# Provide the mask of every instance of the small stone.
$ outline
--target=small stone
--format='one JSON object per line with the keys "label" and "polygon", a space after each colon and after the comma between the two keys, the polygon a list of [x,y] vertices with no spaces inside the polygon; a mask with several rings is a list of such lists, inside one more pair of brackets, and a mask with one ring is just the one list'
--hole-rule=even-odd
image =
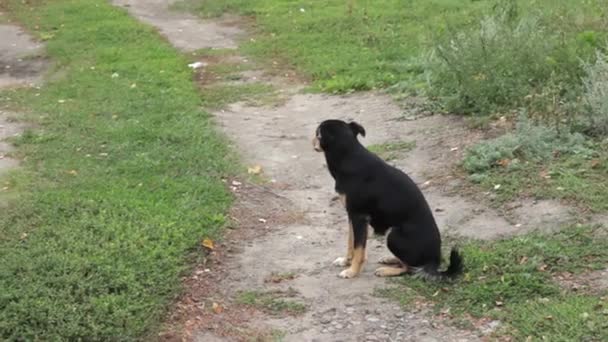
{"label": "small stone", "polygon": [[339,330],[344,328],[345,327],[341,324],[337,324],[336,323],[335,328]]}
{"label": "small stone", "polygon": [[369,322],[376,322],[380,321],[380,319],[376,317],[372,316],[369,316],[365,319]]}
{"label": "small stone", "polygon": [[376,336],[372,335],[367,335],[366,338],[367,341],[376,341],[379,339]]}
{"label": "small stone", "polygon": [[331,322],[331,318],[329,317],[323,317],[323,319],[322,317],[320,321],[321,323],[322,324],[329,324]]}
{"label": "small stone", "polygon": [[404,313],[402,312],[397,312],[394,314],[396,318],[402,318],[404,315]]}

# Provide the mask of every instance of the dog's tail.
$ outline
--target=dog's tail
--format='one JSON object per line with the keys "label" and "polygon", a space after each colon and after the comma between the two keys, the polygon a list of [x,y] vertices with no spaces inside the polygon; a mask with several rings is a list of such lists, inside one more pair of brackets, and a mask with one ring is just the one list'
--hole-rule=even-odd
{"label": "dog's tail", "polygon": [[426,280],[443,281],[448,280],[452,280],[462,274],[463,270],[463,259],[462,257],[456,248],[453,248],[450,253],[450,262],[448,268],[444,271],[439,271],[439,265],[429,264],[414,270],[415,275],[422,278]]}

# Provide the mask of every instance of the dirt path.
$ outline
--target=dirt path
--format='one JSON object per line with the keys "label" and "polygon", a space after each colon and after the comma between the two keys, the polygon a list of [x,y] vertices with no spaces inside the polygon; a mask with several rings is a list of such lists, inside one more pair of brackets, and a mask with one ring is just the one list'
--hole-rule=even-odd
{"label": "dirt path", "polygon": [[[217,283],[213,294],[198,293],[223,300],[227,313],[237,305],[230,299],[242,291],[292,293],[309,308],[300,316],[281,315],[271,316],[256,311],[246,318],[246,329],[239,332],[246,335],[252,330],[280,331],[284,341],[470,341],[481,338],[482,333],[456,330],[430,318],[421,310],[403,311],[397,303],[374,295],[374,290],[391,284],[373,275],[378,259],[388,254],[384,244],[374,239],[370,240],[368,262],[359,278],[348,280],[339,279],[337,275],[341,269],[331,265],[333,260],[345,254],[347,225],[343,209],[333,199],[333,183],[324,165],[323,155],[313,152],[310,140],[317,124],[327,118],[354,119],[363,125],[368,133],[365,145],[397,141],[416,141],[416,147],[393,162],[407,172],[422,186],[440,227],[445,233],[485,239],[524,232],[530,229],[571,220],[565,208],[554,202],[532,202],[509,206],[510,210],[498,212],[484,205],[484,194],[475,201],[458,193],[459,180],[450,176],[450,171],[466,146],[480,138],[480,134],[468,130],[461,118],[437,115],[410,121],[401,120],[403,110],[384,95],[372,93],[338,96],[299,93],[299,86],[287,87],[284,82],[279,84],[289,97],[284,103],[273,107],[254,107],[241,103],[232,104],[227,109],[214,113],[218,123],[235,143],[246,163],[260,165],[271,182],[269,191],[246,195],[247,187],[233,182],[233,190],[239,192],[237,207],[250,207],[247,222],[240,221],[242,228],[259,228],[258,236],[248,240],[234,239],[220,271],[213,268],[197,270],[190,280],[205,282],[205,276]],[[236,41],[243,32],[224,19],[217,21],[201,21],[187,14],[172,13],[167,9],[172,0],[114,0],[115,4],[126,7],[134,16],[157,27],[176,47],[186,51],[207,47],[217,48],[236,47]],[[230,340],[229,335],[218,336],[222,324],[227,325],[228,321],[210,324],[201,318],[185,317],[184,329],[189,332],[182,334],[202,342]],[[265,281],[272,274],[296,274],[295,278],[275,283]],[[200,312],[210,311],[201,297],[186,295],[189,304],[203,307]],[[281,220],[276,214],[280,211],[302,214],[291,216],[299,219]],[[248,74],[243,74],[242,82],[247,82]]]}
{"label": "dirt path", "polygon": [[[24,86],[33,86],[41,80],[41,76],[47,65],[46,61],[39,55],[43,45],[36,42],[27,34],[18,27],[10,24],[0,24],[0,89],[4,88]],[[19,164],[18,160],[9,156],[14,148],[5,140],[21,133],[24,128],[23,124],[19,122],[19,114],[6,110],[2,104],[2,99],[0,96],[0,176],[9,170],[15,168]],[[2,202],[2,192],[9,189],[0,183],[0,207]]]}

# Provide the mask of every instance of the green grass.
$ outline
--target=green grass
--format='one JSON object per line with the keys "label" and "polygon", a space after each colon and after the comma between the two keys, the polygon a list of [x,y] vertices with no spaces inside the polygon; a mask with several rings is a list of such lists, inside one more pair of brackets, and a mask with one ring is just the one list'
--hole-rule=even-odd
{"label": "green grass", "polygon": [[[246,53],[265,58],[284,57],[301,71],[313,77],[317,88],[329,92],[343,92],[384,87],[406,81],[416,88],[422,86],[426,81],[417,77],[425,71],[426,55],[435,45],[439,38],[478,24],[483,15],[490,12],[498,1],[422,0],[384,0],[380,1],[360,0],[353,1],[335,0],[322,1],[230,0],[186,0],[176,7],[197,13],[205,17],[216,16],[226,12],[233,12],[256,17],[257,34],[254,41],[246,43],[243,47]],[[518,0],[522,13],[538,12],[551,30],[565,31],[568,37],[588,34],[602,30],[602,15],[606,11],[600,0],[589,1],[581,0],[575,5],[569,0],[541,0],[533,2]]]}
{"label": "green grass", "polygon": [[260,291],[242,291],[237,297],[237,302],[243,304],[255,307],[263,311],[273,315],[280,315],[284,314],[297,315],[304,313],[307,309],[307,305],[294,300],[285,299],[282,297],[292,297],[295,295],[292,290],[287,292],[275,291],[262,292]]}
{"label": "green grass", "polygon": [[[566,200],[579,207],[596,212],[608,212],[608,186],[605,179],[608,168],[607,157],[592,159],[582,158],[578,156],[570,156],[542,163],[528,163],[516,170],[508,170],[501,168],[494,169],[480,178],[479,183],[482,188],[496,193],[497,204],[515,200],[521,197],[533,197],[541,199],[549,198]],[[495,185],[500,185],[500,189],[495,189]]]}
{"label": "green grass", "polygon": [[376,144],[368,146],[367,149],[373,153],[377,154],[378,156],[387,161],[397,159],[404,156],[403,155],[407,152],[412,150],[416,145],[416,141],[396,141],[380,144]]}
{"label": "green grass", "polygon": [[231,174],[237,164],[222,137],[215,133],[209,115],[201,110],[201,99],[184,56],[173,50],[152,28],[139,24],[123,11],[101,0],[67,0],[26,2],[11,0],[4,4],[15,18],[38,36],[47,38],[47,51],[61,77],[54,77],[40,89],[20,89],[1,93],[2,103],[27,113],[32,129],[15,141],[23,167],[5,179],[14,198],[0,217],[0,340],[72,340],[107,341],[134,340],[157,330],[169,303],[179,290],[180,277],[193,257],[201,256],[200,240],[205,237],[216,237],[226,220],[225,213],[232,200],[220,179]]}
{"label": "green grass", "polygon": [[448,312],[458,318],[470,315],[475,318],[488,317],[500,320],[505,326],[502,334],[513,335],[518,340],[531,336],[538,339],[544,336],[551,341],[572,341],[587,336],[599,341],[608,338],[608,324],[605,318],[608,301],[588,294],[567,292],[553,281],[552,274],[567,271],[577,274],[592,270],[605,269],[608,264],[608,240],[606,227],[577,226],[549,235],[537,233],[491,242],[466,242],[461,248],[466,267],[464,277],[453,284],[435,283],[405,277],[398,281],[400,285],[393,289],[384,290],[382,294],[398,299],[407,307],[415,296],[421,296],[431,301],[436,311]]}

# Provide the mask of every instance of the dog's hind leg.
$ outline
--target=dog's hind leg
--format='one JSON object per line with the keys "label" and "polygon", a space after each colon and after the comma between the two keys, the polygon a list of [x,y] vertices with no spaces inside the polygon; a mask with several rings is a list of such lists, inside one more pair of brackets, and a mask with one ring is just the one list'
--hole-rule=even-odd
{"label": "dog's hind leg", "polygon": [[350,267],[339,274],[340,278],[353,278],[359,274],[363,265],[366,260],[366,247],[368,228],[368,219],[366,216],[358,215],[352,216],[349,214],[350,221],[351,221],[353,237],[353,254]]}
{"label": "dog's hind leg", "polygon": [[379,277],[385,277],[398,276],[404,274],[408,272],[408,267],[402,264],[400,266],[394,267],[380,267],[375,270],[375,275]]}

